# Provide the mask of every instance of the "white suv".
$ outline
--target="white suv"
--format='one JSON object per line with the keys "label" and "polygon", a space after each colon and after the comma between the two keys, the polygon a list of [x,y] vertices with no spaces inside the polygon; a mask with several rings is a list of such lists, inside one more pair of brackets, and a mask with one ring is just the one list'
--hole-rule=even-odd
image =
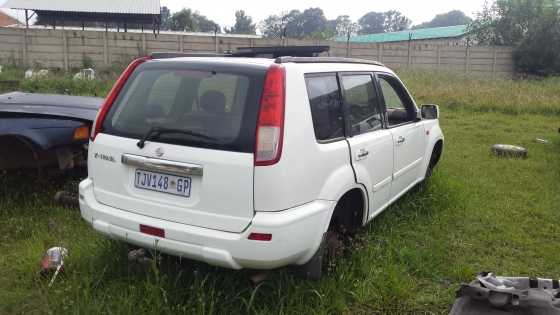
{"label": "white suv", "polygon": [[379,63],[363,60],[323,57],[280,57],[275,59],[230,57],[178,57],[171,54],[156,54],[132,62],[116,83],[98,114],[93,130],[89,147],[88,167],[89,177],[80,183],[79,196],[81,215],[97,231],[109,237],[162,252],[229,268],[270,269],[295,264],[309,278],[320,278],[327,231],[352,231],[370,221],[407,191],[430,175],[443,151],[443,136],[438,121],[438,107],[424,104],[421,111],[394,72]]}

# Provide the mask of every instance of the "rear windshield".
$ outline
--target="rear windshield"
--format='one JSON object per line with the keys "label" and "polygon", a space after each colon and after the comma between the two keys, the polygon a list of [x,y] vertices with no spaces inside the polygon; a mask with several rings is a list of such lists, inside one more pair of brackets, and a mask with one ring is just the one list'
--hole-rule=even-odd
{"label": "rear windshield", "polygon": [[181,62],[149,62],[140,66],[127,82],[116,100],[103,124],[103,132],[119,136],[141,139],[152,129],[157,128],[178,131],[162,133],[150,141],[240,152],[253,152],[258,106],[266,69],[249,66],[239,66]]}

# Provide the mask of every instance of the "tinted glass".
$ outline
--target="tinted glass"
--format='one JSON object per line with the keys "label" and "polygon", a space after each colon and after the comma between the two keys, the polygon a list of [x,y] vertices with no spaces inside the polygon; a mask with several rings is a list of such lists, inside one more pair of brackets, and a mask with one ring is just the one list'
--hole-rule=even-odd
{"label": "tinted glass", "polygon": [[341,77],[344,90],[344,104],[347,109],[352,135],[359,134],[382,128],[382,116],[377,103],[377,99],[371,75],[345,75]]}
{"label": "tinted glass", "polygon": [[228,70],[221,71],[215,67],[190,69],[183,66],[183,68],[168,67],[163,69],[151,67],[138,69],[127,83],[112,107],[104,123],[104,132],[121,136],[136,138],[143,138],[153,126],[197,133],[207,137],[199,137],[182,133],[164,133],[151,141],[244,152],[253,152],[258,105],[265,71],[259,75]]}
{"label": "tinted glass", "polygon": [[343,118],[340,101],[340,97],[336,75],[330,75],[306,77],[306,83],[307,87],[316,139],[319,140],[328,140],[343,137]]}

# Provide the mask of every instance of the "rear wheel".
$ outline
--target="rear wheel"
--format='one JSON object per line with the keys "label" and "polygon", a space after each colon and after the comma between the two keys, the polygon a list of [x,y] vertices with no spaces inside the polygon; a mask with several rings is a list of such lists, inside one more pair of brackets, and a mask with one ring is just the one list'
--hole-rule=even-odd
{"label": "rear wheel", "polygon": [[320,246],[316,252],[309,261],[302,265],[296,266],[294,268],[295,274],[304,279],[318,281],[316,280],[320,280],[323,274],[325,253],[326,242],[326,238],[327,232],[323,236]]}
{"label": "rear wheel", "polygon": [[295,271],[297,275],[305,279],[312,280],[319,280],[332,266],[336,258],[342,255],[345,247],[344,240],[356,233],[362,222],[364,207],[364,198],[362,192],[358,189],[353,189],[349,191],[340,199],[335,208],[327,231],[323,236],[321,243],[317,251],[307,263],[295,267]]}
{"label": "rear wheel", "polygon": [[339,237],[341,235],[330,228],[323,236],[321,243],[317,251],[307,263],[295,267],[295,271],[298,276],[304,279],[316,281],[320,280],[323,275],[329,268],[329,263],[340,254],[343,246]]}

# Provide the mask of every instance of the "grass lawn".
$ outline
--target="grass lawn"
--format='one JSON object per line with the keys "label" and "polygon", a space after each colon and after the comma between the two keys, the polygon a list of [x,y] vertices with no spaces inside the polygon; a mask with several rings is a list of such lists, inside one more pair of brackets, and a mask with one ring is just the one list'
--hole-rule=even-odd
{"label": "grass lawn", "polygon": [[[230,314],[245,313],[268,314],[334,313],[433,314],[447,313],[454,299],[454,292],[461,282],[470,281],[478,271],[492,271],[498,274],[560,278],[560,257],[557,249],[560,242],[560,136],[556,131],[560,124],[560,80],[521,82],[502,80],[493,81],[445,74],[405,73],[403,78],[419,102],[433,102],[441,105],[442,113],[441,122],[446,138],[444,157],[427,186],[409,193],[360,232],[355,248],[336,260],[333,270],[321,282],[307,282],[295,278],[285,269],[272,272],[266,281],[255,287],[248,282],[248,271],[231,271],[197,263],[172,261],[144,272],[128,264],[125,245],[99,236],[81,220],[78,210],[58,207],[51,201],[55,190],[72,184],[64,181],[37,181],[30,177],[19,179],[0,174],[0,314],[25,313],[165,313]],[[38,275],[39,262],[45,249],[58,245],[66,246],[70,253],[65,272],[51,289],[47,287],[49,280]],[[496,143],[518,144],[529,148],[529,158],[524,160],[495,158],[490,153],[490,146]],[[535,138],[550,139],[550,144],[535,143]]]}

